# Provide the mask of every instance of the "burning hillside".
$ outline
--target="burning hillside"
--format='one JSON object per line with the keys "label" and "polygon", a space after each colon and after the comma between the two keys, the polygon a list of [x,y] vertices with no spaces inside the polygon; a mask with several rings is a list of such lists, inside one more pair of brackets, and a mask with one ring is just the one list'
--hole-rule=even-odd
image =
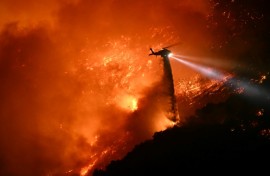
{"label": "burning hillside", "polygon": [[[0,175],[82,175],[91,174],[95,168],[103,168],[112,160],[121,158],[139,143],[151,138],[154,133],[168,128],[176,124],[168,118],[168,110],[171,106],[170,100],[172,93],[168,93],[167,83],[164,84],[164,63],[160,57],[149,57],[149,48],[159,49],[177,43],[171,50],[184,55],[195,55],[201,58],[206,57],[203,61],[210,61],[229,72],[238,64],[236,56],[247,50],[248,46],[242,47],[229,55],[224,54],[228,48],[225,42],[233,41],[235,36],[243,37],[241,31],[228,37],[227,33],[221,27],[234,28],[235,23],[229,23],[242,17],[230,12],[220,15],[222,9],[218,0],[212,1],[199,0],[193,1],[186,0],[180,1],[172,0],[164,2],[151,0],[147,1],[103,0],[98,1],[78,0],[61,1],[49,0],[36,2],[32,0],[22,2],[18,0],[1,0],[0,5],[0,128]],[[209,102],[224,101],[227,97],[227,93],[223,82],[219,80],[212,80],[185,66],[170,60],[172,67],[176,98],[181,121]],[[251,11],[250,15],[244,16],[247,23],[241,22],[242,30],[250,20],[260,26],[262,19],[259,14]],[[216,22],[226,17],[228,22],[220,25]],[[235,1],[228,1],[227,5],[235,5]],[[249,44],[249,40],[244,42]]]}

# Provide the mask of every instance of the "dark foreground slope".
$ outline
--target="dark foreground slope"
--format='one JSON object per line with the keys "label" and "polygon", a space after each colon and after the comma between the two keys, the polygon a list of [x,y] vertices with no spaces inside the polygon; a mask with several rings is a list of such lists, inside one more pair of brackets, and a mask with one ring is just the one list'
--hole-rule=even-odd
{"label": "dark foreground slope", "polygon": [[96,170],[93,176],[112,176],[151,175],[182,175],[187,172],[192,173],[211,173],[220,174],[225,172],[230,173],[234,173],[239,170],[242,174],[254,171],[258,174],[263,171],[269,173],[270,147],[269,109],[268,100],[262,103],[255,103],[249,101],[244,97],[238,95],[230,98],[227,102],[215,105],[209,105],[197,112],[196,116],[190,118],[193,120],[179,127],[175,127],[155,134],[152,140],[147,141],[139,145],[122,160],[113,161],[107,167],[105,171],[101,170]]}

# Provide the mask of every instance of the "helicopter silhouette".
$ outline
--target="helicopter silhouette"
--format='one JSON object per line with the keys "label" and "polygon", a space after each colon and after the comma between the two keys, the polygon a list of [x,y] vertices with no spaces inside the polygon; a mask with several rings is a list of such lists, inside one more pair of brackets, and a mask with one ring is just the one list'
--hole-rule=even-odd
{"label": "helicopter silhouette", "polygon": [[150,47],[151,54],[150,52],[149,56],[152,55],[160,56],[164,58],[165,60],[165,58],[169,58],[172,54],[172,52],[168,49],[166,48],[169,48],[179,44],[180,43],[175,43],[177,44],[173,44],[163,48],[160,50],[156,52],[151,48]]}
{"label": "helicopter silhouette", "polygon": [[153,52],[155,51],[151,48],[150,47],[151,54],[150,52],[149,56],[152,55],[160,56],[164,58],[167,58],[172,54],[171,51],[166,48],[161,48],[163,49],[156,52]]}

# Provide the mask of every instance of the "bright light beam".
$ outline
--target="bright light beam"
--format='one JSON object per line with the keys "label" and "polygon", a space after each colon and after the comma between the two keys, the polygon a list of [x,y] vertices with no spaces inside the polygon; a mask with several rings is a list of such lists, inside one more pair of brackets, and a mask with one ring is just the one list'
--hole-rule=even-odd
{"label": "bright light beam", "polygon": [[182,55],[176,54],[174,54],[175,57],[183,59],[187,61],[192,62],[199,63],[205,65],[218,67],[227,68],[231,68],[231,66],[233,63],[227,61],[221,60],[219,58],[219,60],[211,58],[205,57],[201,58],[203,57],[194,57]]}
{"label": "bright light beam", "polygon": [[[253,98],[260,98],[261,100],[266,99],[270,100],[270,95],[268,91],[262,87],[259,86],[251,83],[247,81],[239,80],[235,79],[237,78],[231,78],[226,84],[236,88],[242,88],[244,90],[244,94],[249,97]],[[252,99],[254,100],[256,99]]]}
{"label": "bright light beam", "polygon": [[176,57],[174,56],[169,57],[172,58],[181,63],[193,69],[210,78],[220,80],[224,80],[225,75],[219,72],[218,71],[208,67],[206,67],[196,64],[190,62]]}
{"label": "bright light beam", "polygon": [[[250,83],[247,81],[245,81],[239,80],[235,78],[232,78],[228,80],[227,79],[226,84],[235,88],[243,88],[246,95],[252,97],[263,98],[270,99],[270,95],[269,92],[262,88]],[[222,81],[223,80],[225,81],[227,77],[223,74],[216,70],[212,68],[211,68],[196,64],[190,62],[176,57],[174,56],[169,57],[172,58],[177,61],[193,69],[210,78]]]}

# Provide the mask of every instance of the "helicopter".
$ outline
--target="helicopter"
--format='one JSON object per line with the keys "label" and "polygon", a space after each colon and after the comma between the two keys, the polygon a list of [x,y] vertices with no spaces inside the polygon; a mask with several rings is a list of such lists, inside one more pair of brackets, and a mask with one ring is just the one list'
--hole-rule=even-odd
{"label": "helicopter", "polygon": [[149,56],[152,55],[160,56],[164,58],[164,59],[167,58],[171,57],[173,55],[171,51],[166,48],[172,47],[180,44],[178,43],[180,42],[173,44],[163,48],[160,50],[156,52],[151,48],[150,47],[151,54],[150,52]]}
{"label": "helicopter", "polygon": [[161,57],[166,58],[170,57],[172,55],[171,51],[166,48],[161,48],[163,49],[156,52],[153,52],[155,51],[151,48],[150,47],[151,54],[150,52],[149,56],[152,55],[156,55],[156,56],[160,55]]}

